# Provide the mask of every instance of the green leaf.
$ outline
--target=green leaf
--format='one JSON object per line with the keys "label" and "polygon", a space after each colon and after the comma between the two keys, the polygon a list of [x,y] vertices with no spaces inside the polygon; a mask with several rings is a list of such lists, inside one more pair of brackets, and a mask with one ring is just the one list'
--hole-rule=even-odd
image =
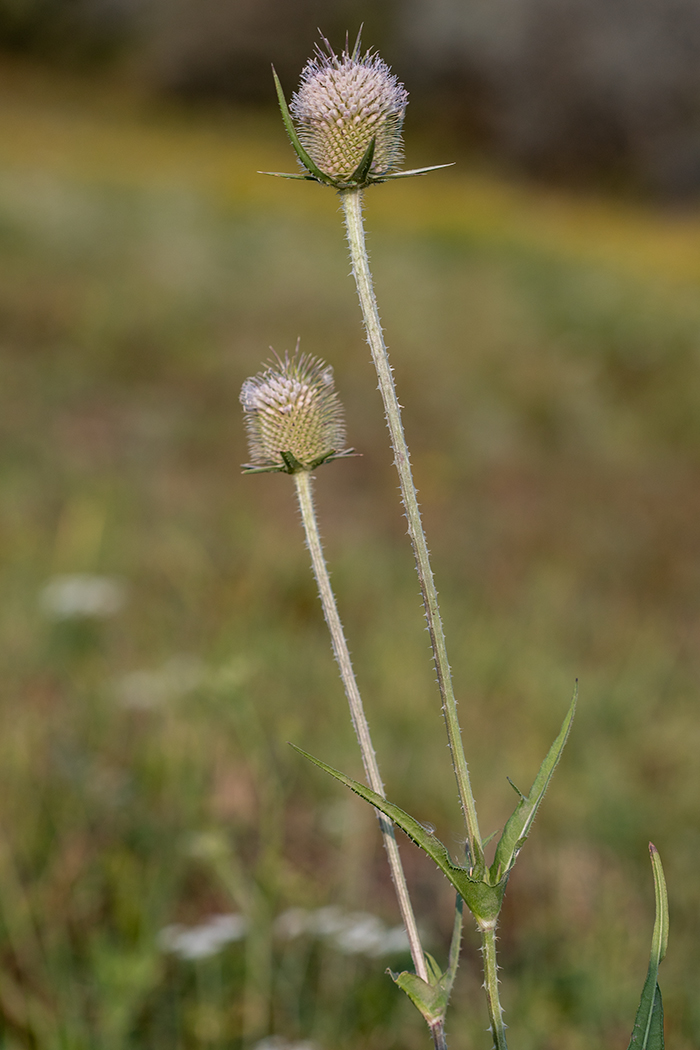
{"label": "green leaf", "polygon": [[448,959],[448,967],[443,976],[443,985],[445,989],[447,1001],[449,999],[456,976],[458,967],[462,933],[463,919],[463,902],[461,896],[457,895],[455,910],[455,915]]}
{"label": "green leaf", "polygon": [[395,983],[404,990],[429,1025],[444,1020],[447,1007],[457,971],[461,940],[463,904],[461,896],[457,894],[454,925],[449,955],[448,969],[443,973],[436,961],[428,952],[425,956],[428,972],[428,983],[414,973],[407,971],[398,974],[388,971]]}
{"label": "green leaf", "polygon": [[650,843],[649,847],[655,883],[655,920],[649,966],[646,980],[643,989],[628,1050],[664,1050],[663,1009],[661,993],[658,983],[658,970],[667,950],[669,918],[666,885],[660,857],[654,845]]}
{"label": "green leaf", "polygon": [[649,847],[655,883],[655,923],[652,941],[652,956],[657,955],[657,967],[665,957],[668,944],[669,916],[668,901],[666,883],[660,856],[655,846],[650,842]]}
{"label": "green leaf", "polygon": [[528,835],[540,804],[543,798],[567,740],[571,727],[575,711],[578,693],[577,683],[570,707],[559,734],[550,749],[542,764],[528,796],[524,796],[517,789],[520,799],[514,812],[507,822],[497,847],[493,863],[490,870],[490,882],[495,885],[508,876],[518,854]]}
{"label": "green leaf", "polygon": [[394,981],[408,996],[429,1025],[443,1020],[446,1012],[448,998],[442,986],[442,974],[436,962],[427,952],[426,959],[429,971],[429,984],[414,973],[406,971],[397,974],[389,970],[390,975]]}
{"label": "green leaf", "polygon": [[282,118],[291,143],[300,160],[314,178],[323,183],[334,186],[333,180],[322,172],[315,164],[304,148],[299,138],[293,123],[280,81],[273,66],[272,71]]}
{"label": "green leaf", "polygon": [[472,877],[468,869],[454,864],[446,847],[436,836],[413,817],[366,786],[348,777],[292,744],[297,752],[334,777],[392,820],[413,841],[429,855],[455,888],[478,920],[491,921],[498,917],[505,889],[505,881],[495,887]]}
{"label": "green leaf", "polygon": [[387,816],[433,859],[446,875],[453,870],[466,871],[454,865],[445,846],[436,836],[413,817],[366,786],[356,781],[311,755],[295,745],[290,744],[298,753],[338,780]]}

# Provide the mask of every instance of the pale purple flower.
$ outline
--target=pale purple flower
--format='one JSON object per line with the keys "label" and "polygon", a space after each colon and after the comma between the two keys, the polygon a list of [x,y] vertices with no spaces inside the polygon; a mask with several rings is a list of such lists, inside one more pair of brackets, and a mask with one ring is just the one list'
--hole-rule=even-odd
{"label": "pale purple flower", "polygon": [[301,85],[292,99],[290,108],[300,141],[311,159],[323,173],[335,180],[348,180],[359,166],[373,137],[376,145],[367,176],[383,176],[397,169],[403,157],[401,133],[408,96],[406,90],[379,55],[367,51],[362,57],[357,43],[351,54],[347,47],[338,57],[328,42],[324,41],[325,50],[319,47],[302,72]]}

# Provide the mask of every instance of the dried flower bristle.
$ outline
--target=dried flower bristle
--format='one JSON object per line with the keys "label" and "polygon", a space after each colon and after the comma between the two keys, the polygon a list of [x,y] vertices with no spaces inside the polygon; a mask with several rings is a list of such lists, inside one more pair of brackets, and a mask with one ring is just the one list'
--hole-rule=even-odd
{"label": "dried flower bristle", "polygon": [[240,397],[245,415],[251,462],[245,469],[249,471],[281,471],[293,473],[299,470],[312,470],[329,459],[348,454],[352,450],[344,450],[345,432],[342,406],[335,391],[332,368],[320,359],[308,355],[295,353],[293,357],[278,358],[262,371],[244,382]]}
{"label": "dried flower bristle", "polygon": [[401,133],[408,95],[405,89],[379,56],[368,51],[361,58],[358,45],[351,54],[346,48],[339,57],[325,40],[326,51],[319,49],[303,70],[300,89],[293,97],[290,108],[297,127],[299,139],[313,161],[323,173],[334,179],[348,179],[360,165],[371,141],[375,137],[375,147],[369,175],[379,176],[395,171],[401,162],[403,156]]}

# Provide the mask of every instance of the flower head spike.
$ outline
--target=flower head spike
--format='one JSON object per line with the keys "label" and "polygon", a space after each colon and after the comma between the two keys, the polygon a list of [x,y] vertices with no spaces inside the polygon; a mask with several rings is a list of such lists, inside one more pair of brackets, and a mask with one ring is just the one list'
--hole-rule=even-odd
{"label": "flower head spike", "polygon": [[317,180],[340,190],[361,188],[374,183],[426,172],[442,165],[405,172],[396,171],[403,155],[401,132],[408,98],[407,91],[379,56],[368,51],[362,56],[359,37],[351,53],[347,45],[341,54],[337,56],[326,39],[303,70],[299,89],[288,108],[278,76],[273,72],[279,102],[285,126],[306,174],[265,173],[290,178]]}
{"label": "flower head spike", "polygon": [[252,463],[244,465],[244,473],[311,471],[329,460],[353,454],[353,449],[344,449],[345,431],[342,406],[335,391],[332,368],[320,359],[296,352],[291,359],[287,353],[283,359],[278,357],[257,375],[246,380],[242,387],[240,398],[244,411]]}

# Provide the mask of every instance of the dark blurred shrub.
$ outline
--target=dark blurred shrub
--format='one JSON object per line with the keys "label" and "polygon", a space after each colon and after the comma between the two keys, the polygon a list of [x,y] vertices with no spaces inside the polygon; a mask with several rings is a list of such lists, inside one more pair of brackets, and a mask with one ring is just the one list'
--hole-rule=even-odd
{"label": "dark blurred shrub", "polygon": [[137,0],[0,0],[0,48],[6,52],[32,55],[70,65],[101,62],[119,52],[133,36]]}
{"label": "dark blurred shrub", "polygon": [[400,31],[403,44],[426,88],[432,88],[463,126],[478,130],[487,141],[532,173],[578,179],[617,178],[674,197],[700,190],[700,5],[698,0],[431,0],[406,0]]}
{"label": "dark blurred shrub", "polygon": [[190,95],[226,95],[242,101],[272,101],[270,63],[274,64],[284,82],[296,85],[300,71],[319,38],[319,29],[339,49],[348,31],[353,37],[364,22],[364,38],[375,47],[389,45],[387,29],[391,23],[393,0],[295,0],[293,4],[278,0],[150,0],[152,7],[150,41],[144,56],[149,74],[161,87]]}

